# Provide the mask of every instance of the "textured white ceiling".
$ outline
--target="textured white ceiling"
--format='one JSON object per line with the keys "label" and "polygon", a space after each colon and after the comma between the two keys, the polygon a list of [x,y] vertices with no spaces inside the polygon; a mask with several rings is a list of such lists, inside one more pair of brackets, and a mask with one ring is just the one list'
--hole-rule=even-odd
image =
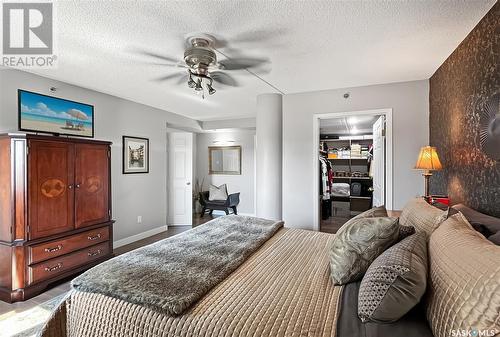
{"label": "textured white ceiling", "polygon": [[148,59],[140,57],[131,51],[138,48],[182,59],[184,35],[194,32],[210,33],[227,41],[227,46],[221,50],[230,56],[267,57],[270,61],[267,71],[260,73],[261,77],[285,93],[289,93],[412,80],[428,79],[491,7],[496,0],[472,1],[218,1],[57,1],[56,28],[59,62],[59,69],[36,71],[42,75],[118,96],[201,120],[254,116],[256,96],[261,93],[274,91],[272,87],[243,71],[232,72],[242,86],[238,88],[222,88],[219,84],[217,93],[203,100],[183,83],[179,85],[176,80],[160,83],[151,80],[176,71],[171,68],[144,64]]}
{"label": "textured white ceiling", "polygon": [[380,116],[364,115],[356,115],[358,116],[344,117],[340,118],[320,119],[320,130],[321,134],[363,134],[372,133],[373,125],[377,120]]}

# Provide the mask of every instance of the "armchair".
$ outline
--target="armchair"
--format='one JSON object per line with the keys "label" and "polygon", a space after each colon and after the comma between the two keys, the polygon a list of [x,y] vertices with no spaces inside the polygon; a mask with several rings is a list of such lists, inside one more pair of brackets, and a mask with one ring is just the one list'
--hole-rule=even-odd
{"label": "armchair", "polygon": [[201,218],[208,209],[210,216],[213,212],[213,210],[224,210],[227,216],[229,213],[229,209],[232,209],[234,214],[237,215],[237,207],[240,201],[239,197],[240,193],[236,193],[230,194],[226,200],[217,200],[209,201],[209,191],[200,192],[200,203],[202,206]]}

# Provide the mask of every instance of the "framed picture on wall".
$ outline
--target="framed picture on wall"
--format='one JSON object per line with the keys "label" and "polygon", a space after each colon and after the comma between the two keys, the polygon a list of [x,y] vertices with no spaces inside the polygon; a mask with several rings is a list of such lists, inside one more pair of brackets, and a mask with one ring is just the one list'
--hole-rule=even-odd
{"label": "framed picture on wall", "polygon": [[209,175],[241,175],[241,146],[209,146]]}
{"label": "framed picture on wall", "polygon": [[145,138],[127,136],[123,136],[123,174],[149,173],[149,139]]}

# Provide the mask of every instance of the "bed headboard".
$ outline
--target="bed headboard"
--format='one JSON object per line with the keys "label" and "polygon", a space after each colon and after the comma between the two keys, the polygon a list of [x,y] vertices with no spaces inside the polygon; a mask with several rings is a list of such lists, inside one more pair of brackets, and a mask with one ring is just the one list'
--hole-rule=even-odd
{"label": "bed headboard", "polygon": [[[431,194],[449,194],[452,204],[463,203],[484,213],[500,217],[500,158],[486,148],[485,138],[481,144],[481,128],[494,127],[490,120],[498,117],[497,131],[500,133],[500,119],[498,101],[500,94],[500,62],[498,50],[500,50],[500,37],[497,33],[500,29],[500,2],[496,2],[493,7],[430,79],[430,145],[436,146],[445,169],[436,173],[431,179]],[[500,143],[500,134],[495,137],[489,137],[489,141]],[[490,121],[489,124],[484,125],[485,121]]]}

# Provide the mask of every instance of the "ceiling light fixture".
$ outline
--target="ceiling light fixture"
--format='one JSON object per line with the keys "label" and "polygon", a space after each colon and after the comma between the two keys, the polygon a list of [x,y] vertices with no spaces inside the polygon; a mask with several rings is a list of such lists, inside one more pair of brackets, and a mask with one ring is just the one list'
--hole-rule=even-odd
{"label": "ceiling light fixture", "polygon": [[198,79],[195,86],[194,90],[197,91],[203,91],[202,82],[201,78],[198,78]]}
{"label": "ceiling light fixture", "polygon": [[188,83],[187,83],[189,88],[194,88],[196,86],[196,82],[193,80],[191,71],[188,71],[189,75]]}
{"label": "ceiling light fixture", "polygon": [[212,86],[213,81],[211,77],[210,79],[210,81],[207,85],[206,83],[206,86],[208,90],[209,95],[213,95],[216,91]]}

